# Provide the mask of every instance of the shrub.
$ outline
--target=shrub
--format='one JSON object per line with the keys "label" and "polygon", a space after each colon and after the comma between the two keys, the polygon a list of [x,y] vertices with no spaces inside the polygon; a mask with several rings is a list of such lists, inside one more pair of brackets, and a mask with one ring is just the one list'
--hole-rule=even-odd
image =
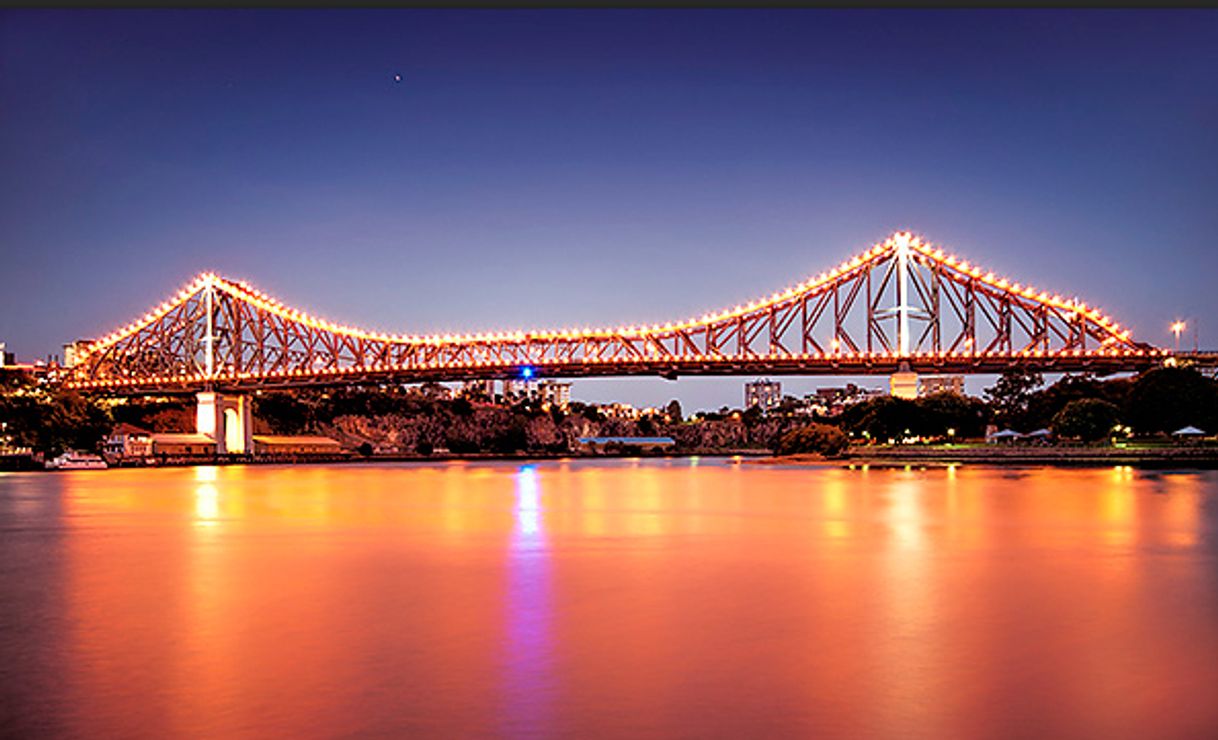
{"label": "shrub", "polygon": [[1218,385],[1191,368],[1165,367],[1149,371],[1137,378],[1130,392],[1128,414],[1132,426],[1140,433],[1169,432],[1187,425],[1196,426],[1211,432],[1218,426]]}
{"label": "shrub", "polygon": [[840,455],[848,445],[848,439],[842,431],[833,426],[814,423],[785,432],[779,439],[774,453],[781,455],[787,455],[801,453],[815,453],[830,457]]}
{"label": "shrub", "polygon": [[1053,417],[1052,428],[1059,436],[1079,438],[1085,441],[1094,441],[1106,438],[1119,420],[1119,410],[1116,405],[1100,399],[1088,398],[1071,401]]}

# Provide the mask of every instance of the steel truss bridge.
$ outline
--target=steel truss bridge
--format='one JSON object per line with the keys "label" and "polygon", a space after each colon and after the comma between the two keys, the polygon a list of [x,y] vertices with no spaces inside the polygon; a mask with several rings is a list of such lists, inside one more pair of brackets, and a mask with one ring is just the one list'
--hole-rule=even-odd
{"label": "steel truss bridge", "polygon": [[905,368],[920,373],[996,373],[1015,366],[1046,372],[1134,372],[1174,361],[1170,351],[1132,340],[1130,333],[1094,307],[1000,278],[907,232],[899,232],[817,277],[747,304],[682,321],[645,326],[424,336],[390,335],[334,324],[284,305],[246,283],[206,273],[141,318],[85,347],[73,366],[69,384],[82,390],[116,396],[352,384],[516,378],[527,372],[543,378],[646,375],[674,378],[684,375],[830,375],[891,374]]}

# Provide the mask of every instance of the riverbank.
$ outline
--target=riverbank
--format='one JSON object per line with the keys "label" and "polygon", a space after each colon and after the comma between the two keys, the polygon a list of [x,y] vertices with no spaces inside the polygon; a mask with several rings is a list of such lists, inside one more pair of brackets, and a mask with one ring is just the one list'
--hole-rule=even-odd
{"label": "riverbank", "polygon": [[[767,451],[752,449],[683,451],[679,452],[590,454],[552,452],[433,454],[344,455],[200,456],[128,460],[110,464],[110,468],[147,468],[207,465],[280,465],[362,463],[403,463],[472,462],[657,458],[730,457],[743,464],[762,465],[786,465],[901,466],[942,467],[950,465],[1021,466],[1110,466],[1218,468],[1218,446],[1135,447],[1096,447],[920,445],[898,446],[854,446],[840,456],[832,458],[810,453],[776,456]],[[43,470],[41,466],[25,457],[18,463],[10,457],[0,470],[15,471]]]}
{"label": "riverbank", "polygon": [[[158,458],[139,458],[109,462],[108,469],[152,468],[209,465],[280,465],[366,463],[391,463],[482,462],[505,461],[524,462],[540,460],[579,460],[651,458],[732,457],[768,457],[772,454],[768,450],[744,449],[740,450],[708,450],[643,453],[626,451],[617,453],[523,452],[517,453],[447,453],[427,455],[415,454],[385,454],[366,456],[355,454],[299,455],[201,455]],[[44,469],[41,464],[28,457],[9,460],[0,470],[11,472]]]}
{"label": "riverbank", "polygon": [[838,457],[829,459],[819,455],[805,454],[773,457],[762,460],[748,460],[752,464],[786,464],[790,465],[834,463],[848,465],[903,465],[912,464],[936,466],[963,464],[998,466],[1011,465],[1088,466],[1110,466],[1218,468],[1218,447],[1210,446],[1132,447],[1071,447],[994,445],[978,446],[894,446],[854,446]]}

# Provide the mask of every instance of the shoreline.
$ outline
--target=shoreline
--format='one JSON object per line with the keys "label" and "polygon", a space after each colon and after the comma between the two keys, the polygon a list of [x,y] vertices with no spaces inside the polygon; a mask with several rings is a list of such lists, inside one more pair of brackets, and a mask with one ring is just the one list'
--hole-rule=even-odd
{"label": "shoreline", "polygon": [[[606,453],[590,454],[547,452],[525,453],[452,453],[435,455],[405,454],[393,454],[362,456],[357,454],[341,455],[284,455],[255,457],[250,455],[172,457],[164,459],[136,459],[108,464],[105,469],[151,469],[175,467],[249,465],[318,465],[372,463],[397,463],[486,462],[509,461],[519,462],[553,460],[642,459],[669,459],[703,457],[767,457],[771,455],[768,450],[739,450],[691,451],[676,453]],[[9,456],[0,460],[0,472],[67,472],[56,469],[47,469],[39,462],[27,457]]]}
{"label": "shoreline", "polygon": [[[108,465],[107,469],[182,467],[205,465],[313,465],[375,463],[517,462],[557,460],[684,459],[697,457],[736,458],[733,462],[747,465],[870,467],[951,467],[964,465],[993,467],[1020,466],[1085,467],[1130,466],[1144,468],[1169,468],[1218,469],[1218,446],[1194,446],[1138,448],[1085,447],[1042,447],[908,446],[878,447],[853,447],[839,456],[829,458],[814,452],[777,456],[763,449],[709,450],[641,454],[625,452],[613,454],[545,453],[477,453],[429,455],[399,454],[365,456],[355,455],[202,456],[120,462]],[[54,472],[27,458],[8,457],[0,460],[0,472]]]}
{"label": "shoreline", "polygon": [[924,467],[947,467],[963,465],[995,467],[1014,466],[1088,467],[1127,466],[1145,468],[1177,468],[1218,469],[1218,447],[1113,448],[1109,447],[1084,448],[1074,447],[1005,447],[994,449],[974,447],[935,447],[852,448],[836,458],[812,454],[800,454],[745,461],[749,464],[774,465],[818,465],[833,464],[845,467],[907,467],[913,465]]}

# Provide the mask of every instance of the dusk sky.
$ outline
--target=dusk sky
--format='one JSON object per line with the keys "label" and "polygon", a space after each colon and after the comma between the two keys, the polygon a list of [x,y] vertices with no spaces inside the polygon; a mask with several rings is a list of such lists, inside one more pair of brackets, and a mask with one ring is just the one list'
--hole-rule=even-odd
{"label": "dusk sky", "polygon": [[[207,269],[245,281],[315,315],[379,331],[421,333],[664,322],[747,301],[815,275],[899,229],[908,229],[1001,275],[1100,306],[1142,340],[1170,348],[1172,319],[1191,322],[1181,346],[1218,347],[1218,11],[611,10],[463,11],[74,11],[0,11],[0,339],[25,362],[59,352],[65,341],[101,335],[137,316]],[[575,381],[575,398],[657,404],[677,396],[688,409],[741,404],[741,379]],[[804,393],[832,379],[783,379],[785,391]]]}

